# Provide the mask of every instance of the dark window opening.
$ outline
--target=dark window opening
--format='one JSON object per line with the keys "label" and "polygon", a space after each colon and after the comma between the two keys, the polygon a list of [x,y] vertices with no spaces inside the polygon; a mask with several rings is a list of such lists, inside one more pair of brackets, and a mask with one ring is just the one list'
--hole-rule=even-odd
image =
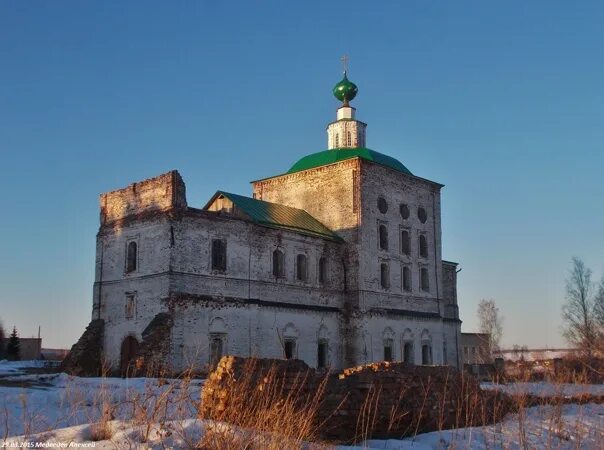
{"label": "dark window opening", "polygon": [[319,262],[319,282],[324,284],[327,280],[327,259],[324,257],[320,257]]}
{"label": "dark window opening", "polygon": [[400,214],[403,219],[408,219],[410,215],[410,211],[408,206],[405,204],[401,204],[400,207]]}
{"label": "dark window opening", "polygon": [[226,242],[217,238],[212,241],[212,269],[219,271],[226,271]]}
{"label": "dark window opening", "polygon": [[410,255],[411,251],[410,239],[410,235],[408,230],[403,230],[401,233],[401,252],[406,255]]}
{"label": "dark window opening", "polygon": [[347,132],[347,145],[350,147],[352,144],[351,132]]}
{"label": "dark window opening", "polygon": [[410,268],[405,266],[404,268],[403,266],[403,290],[406,291],[410,291],[412,290],[411,281],[411,272]]}
{"label": "dark window opening", "polygon": [[420,282],[422,291],[424,291],[428,292],[429,290],[429,278],[428,269],[423,267],[420,271]]}
{"label": "dark window opening", "polygon": [[404,344],[403,357],[404,362],[411,364],[413,364],[413,344],[410,342],[405,342]]}
{"label": "dark window opening", "polygon": [[388,233],[386,225],[382,224],[380,224],[378,229],[379,235],[379,243],[380,249],[385,250],[389,249],[388,248]]}
{"label": "dark window opening", "polygon": [[427,220],[427,214],[426,210],[422,207],[419,207],[418,210],[418,217],[421,223],[425,223]]}
{"label": "dark window opening", "polygon": [[384,214],[386,213],[388,209],[388,205],[386,201],[383,197],[379,197],[378,200],[377,204],[378,208],[379,211]]}
{"label": "dark window opening", "polygon": [[279,250],[275,250],[273,253],[273,275],[276,277],[284,277],[285,273],[284,268],[284,253]]}
{"label": "dark window opening", "polygon": [[428,258],[428,249],[427,240],[425,235],[420,235],[419,238],[419,251],[420,257]]}
{"label": "dark window opening", "polygon": [[393,343],[391,339],[387,339],[384,343],[384,361],[392,361],[393,359]]}
{"label": "dark window opening", "polygon": [[389,269],[388,264],[384,263],[383,262],[380,266],[380,277],[381,287],[385,289],[390,288]]}
{"label": "dark window opening", "polygon": [[284,344],[284,353],[285,359],[291,359],[295,358],[295,348],[296,344],[294,340],[286,340]]}
{"label": "dark window opening", "polygon": [[422,347],[422,364],[424,365],[428,365],[432,364],[432,350],[431,345],[427,344],[423,344]]}
{"label": "dark window opening", "polygon": [[127,255],[126,272],[134,272],[137,268],[137,242],[132,241],[127,244]]}
{"label": "dark window opening", "polygon": [[302,281],[307,281],[307,259],[306,255],[302,254],[298,254],[297,257],[296,272],[296,276],[297,280]]}
{"label": "dark window opening", "polygon": [[328,345],[326,341],[322,340],[318,342],[318,346],[317,367],[321,369],[327,367]]}

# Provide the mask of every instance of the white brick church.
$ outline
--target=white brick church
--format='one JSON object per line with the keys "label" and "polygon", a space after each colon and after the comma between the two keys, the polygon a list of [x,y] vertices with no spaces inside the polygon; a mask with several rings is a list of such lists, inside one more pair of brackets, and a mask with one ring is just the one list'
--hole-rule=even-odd
{"label": "white brick church", "polygon": [[300,358],[312,367],[337,369],[378,360],[406,361],[415,364],[460,364],[459,340],[460,326],[456,294],[456,263],[442,261],[440,190],[444,185],[413,175],[399,160],[366,148],[366,124],[357,120],[351,102],[358,88],[344,76],[333,92],[341,102],[336,120],[327,126],[328,150],[304,156],[283,174],[252,182],[252,197],[217,191],[205,205],[188,206],[183,182],[176,170],[100,196],[101,224],[97,239],[96,270],[92,318],[104,322],[102,349],[105,360],[116,370],[126,368],[143,349],[160,348],[165,365],[175,372],[191,367],[203,372],[223,354],[277,358]]}

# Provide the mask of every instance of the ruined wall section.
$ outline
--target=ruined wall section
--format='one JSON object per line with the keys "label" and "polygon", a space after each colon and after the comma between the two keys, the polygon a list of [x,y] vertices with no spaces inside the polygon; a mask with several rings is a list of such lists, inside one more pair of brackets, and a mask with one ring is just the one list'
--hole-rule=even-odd
{"label": "ruined wall section", "polygon": [[[360,236],[359,270],[362,276],[359,282],[359,288],[362,292],[360,309],[367,310],[374,308],[391,308],[441,314],[442,284],[440,185],[435,183],[402,173],[374,163],[362,161],[361,176],[362,222]],[[420,268],[427,268],[429,276],[429,291],[422,291],[420,284]],[[387,263],[389,270],[389,288],[381,287],[381,263]],[[403,290],[403,266],[409,267],[411,271],[411,291]],[[379,233],[379,225],[383,225],[387,228],[388,244],[386,250],[380,248]],[[408,231],[410,236],[410,255],[404,254],[402,247],[402,230]],[[424,235],[427,241],[427,258],[419,255],[419,241],[420,235]],[[418,210],[421,206],[426,211],[427,217],[424,223],[418,218]],[[378,209],[378,200],[381,196],[388,208],[384,213]],[[401,213],[401,205],[406,205],[410,215],[405,219]]]}
{"label": "ruined wall section", "polygon": [[174,170],[167,173],[132,184],[125,188],[101,194],[100,199],[100,217],[101,225],[109,224],[117,221],[150,213],[172,209],[186,209],[187,205],[185,185],[179,173]]}

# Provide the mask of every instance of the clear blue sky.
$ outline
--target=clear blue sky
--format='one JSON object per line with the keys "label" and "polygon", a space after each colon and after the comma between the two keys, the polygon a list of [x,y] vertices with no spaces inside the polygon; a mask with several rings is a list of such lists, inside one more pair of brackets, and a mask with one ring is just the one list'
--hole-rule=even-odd
{"label": "clear blue sky", "polygon": [[189,205],[201,207],[217,188],[249,195],[248,181],[284,172],[299,156],[326,149],[325,125],[334,118],[337,102],[329,92],[340,77],[340,55],[350,54],[350,78],[360,86],[355,104],[359,118],[368,123],[368,147],[398,158],[416,174],[443,183],[443,257],[460,262],[459,297],[464,330],[476,328],[475,309],[481,298],[495,298],[505,318],[505,344],[560,345],[560,310],[571,256],[582,257],[599,278],[604,271],[604,218],[602,173],[604,166],[604,4],[600,1],[422,2],[272,2],[4,1],[0,3],[0,256],[0,317],[6,329],[16,324],[23,336],[34,335],[41,324],[45,347],[69,347],[80,335],[90,318],[99,193],[177,168],[187,183]]}

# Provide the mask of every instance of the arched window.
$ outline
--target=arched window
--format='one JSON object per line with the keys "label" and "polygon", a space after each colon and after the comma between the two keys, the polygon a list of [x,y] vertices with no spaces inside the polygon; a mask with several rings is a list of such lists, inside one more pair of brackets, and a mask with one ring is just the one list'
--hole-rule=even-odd
{"label": "arched window", "polygon": [[212,239],[212,245],[211,262],[212,270],[221,271],[226,271],[226,257],[227,259],[226,250],[226,241],[219,239]]}
{"label": "arched window", "polygon": [[403,280],[403,290],[409,292],[412,290],[411,277],[411,271],[409,267],[408,266],[404,266],[403,268],[403,272],[402,276]]}
{"label": "arched window", "polygon": [[428,248],[426,236],[422,234],[422,235],[419,236],[419,253],[420,257],[428,258]]}
{"label": "arched window", "polygon": [[379,246],[381,250],[388,250],[388,233],[386,225],[382,224],[380,224],[378,229],[379,235]]}
{"label": "arched window", "polygon": [[389,268],[387,263],[381,263],[380,268],[380,279],[381,287],[387,290],[390,286]]}
{"label": "arched window", "polygon": [[384,342],[384,355],[383,360],[386,361],[392,361],[393,359],[393,348],[394,344],[392,339],[385,339]]}
{"label": "arched window", "polygon": [[284,264],[284,255],[282,251],[277,249],[273,251],[273,275],[276,277],[285,277]]}
{"label": "arched window", "polygon": [[319,260],[319,271],[318,275],[320,284],[321,283],[326,283],[327,279],[327,261],[326,257],[320,257]]}
{"label": "arched window", "polygon": [[297,280],[302,281],[307,281],[307,258],[305,254],[299,254],[297,255],[296,264],[296,276]]}
{"label": "arched window", "polygon": [[408,230],[402,230],[401,233],[401,252],[406,255],[410,255],[411,249],[410,238],[410,234]]}
{"label": "arched window", "polygon": [[429,284],[429,276],[428,269],[426,268],[421,268],[420,273],[420,284],[422,291],[429,292],[430,289]]}
{"label": "arched window", "polygon": [[352,146],[352,142],[351,133],[349,130],[347,133],[347,146],[351,147]]}
{"label": "arched window", "polygon": [[127,247],[126,272],[131,272],[136,271],[137,267],[137,242],[132,241],[127,244]]}

